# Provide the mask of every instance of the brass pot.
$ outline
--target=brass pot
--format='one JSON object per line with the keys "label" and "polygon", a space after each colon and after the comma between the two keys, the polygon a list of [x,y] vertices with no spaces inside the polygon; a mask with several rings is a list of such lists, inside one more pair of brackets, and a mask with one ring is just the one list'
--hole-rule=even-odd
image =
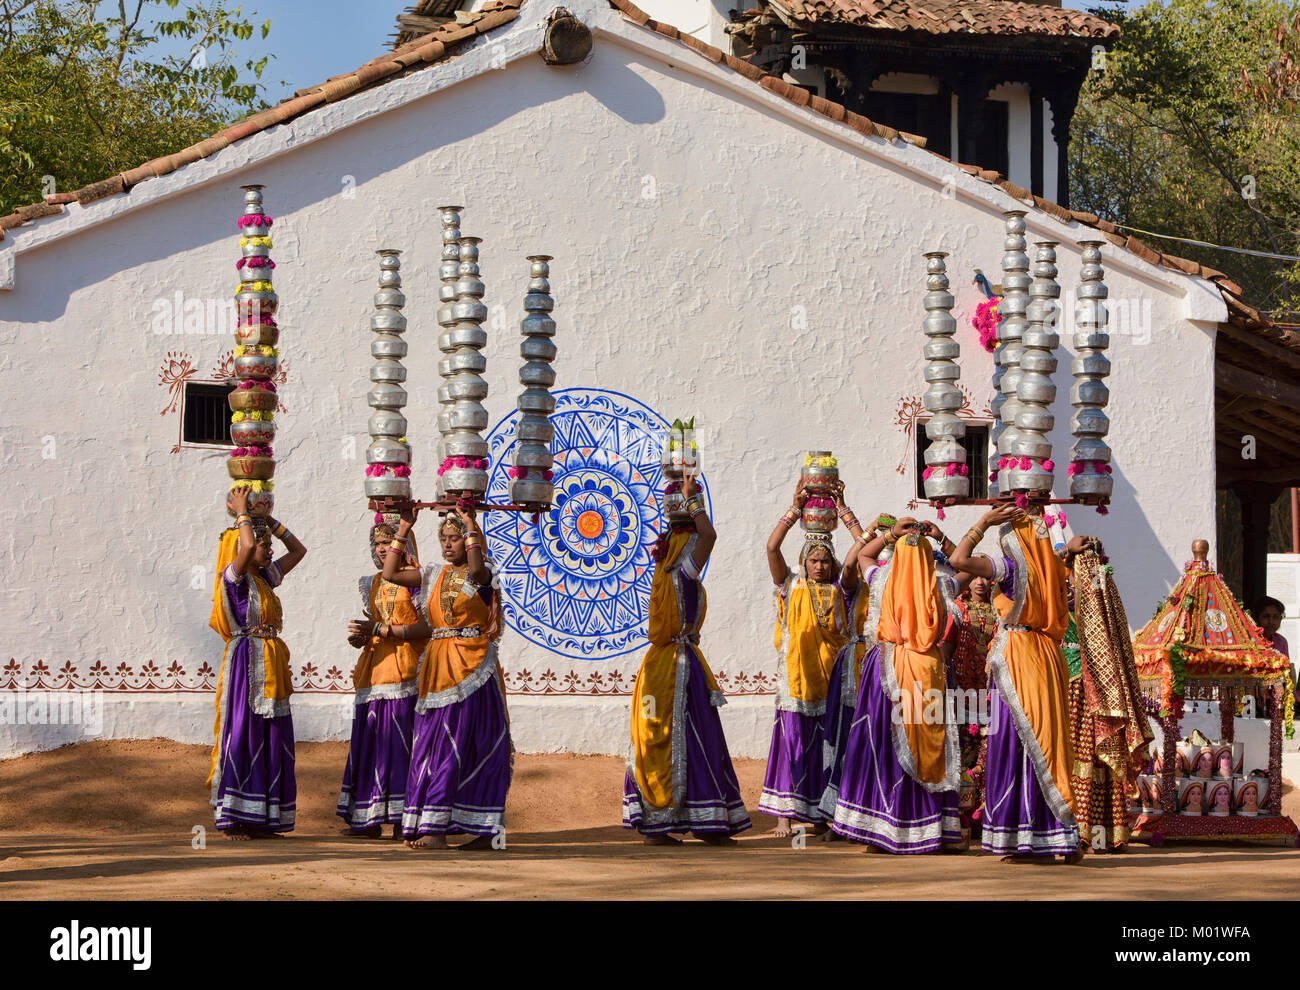
{"label": "brass pot", "polygon": [[270,457],[232,456],[227,459],[228,472],[231,478],[238,480],[268,480],[273,477],[275,468],[275,459]]}
{"label": "brass pot", "polygon": [[236,342],[240,345],[249,346],[257,346],[261,345],[274,346],[279,342],[279,329],[265,324],[252,324],[238,327],[235,333]]}
{"label": "brass pot", "polygon": [[243,389],[236,388],[231,391],[228,398],[228,403],[232,411],[238,412],[261,411],[271,411],[276,408],[278,401],[276,393],[257,388]]}

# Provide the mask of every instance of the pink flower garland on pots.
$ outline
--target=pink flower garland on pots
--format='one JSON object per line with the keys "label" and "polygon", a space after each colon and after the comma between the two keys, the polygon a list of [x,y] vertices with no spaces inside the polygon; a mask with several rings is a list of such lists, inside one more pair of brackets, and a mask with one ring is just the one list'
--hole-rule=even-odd
{"label": "pink flower garland on pots", "polygon": [[488,469],[488,461],[480,458],[472,459],[462,456],[446,458],[437,470],[437,475],[442,476],[444,472],[452,468],[467,469],[471,468],[483,470]]}
{"label": "pink flower garland on pots", "polygon": [[367,466],[365,470],[366,475],[372,477],[382,477],[390,475],[394,477],[410,477],[410,469],[408,465],[399,464],[395,465],[388,465],[380,463],[376,463]]}
{"label": "pink flower garland on pots", "polygon": [[[530,471],[536,471],[536,468],[517,468],[512,466],[508,470],[508,477],[512,479],[524,478],[528,477]],[[540,473],[544,480],[549,481],[553,480],[554,476],[554,472],[549,469],[545,469]]]}

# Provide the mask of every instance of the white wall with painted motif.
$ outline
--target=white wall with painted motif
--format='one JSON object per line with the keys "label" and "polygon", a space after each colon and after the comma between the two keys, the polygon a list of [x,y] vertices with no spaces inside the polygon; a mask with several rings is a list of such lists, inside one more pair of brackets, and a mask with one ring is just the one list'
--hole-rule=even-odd
{"label": "white wall with painted motif", "polygon": [[[970,417],[986,418],[992,365],[969,323],[980,296],[971,270],[999,271],[1007,196],[918,148],[866,138],[802,109],[587,0],[569,6],[597,31],[593,58],[583,67],[548,68],[537,55],[546,9],[530,4],[517,22],[450,61],[334,104],[134,190],[15,231],[0,246],[0,313],[4,554],[0,554],[0,691],[70,687],[102,690],[101,735],[209,741],[220,640],[206,626],[226,475],[223,450],[179,445],[184,384],[220,380],[234,342],[226,324],[206,325],[234,289],[242,183],[262,182],[273,228],[284,381],[277,439],[276,512],[311,549],[282,589],[300,740],[346,736],[353,651],[345,644],[345,622],[357,614],[356,578],[370,568],[363,480],[370,311],[380,246],[401,248],[411,352],[406,360],[416,493],[433,490],[440,204],[465,204],[463,232],[480,236],[489,318],[489,407],[496,423],[514,408],[526,254],[551,253],[565,448],[559,481],[601,474],[618,500],[644,498],[636,442],[656,422],[695,415],[719,542],[707,574],[709,609],[702,650],[732,699],[722,714],[735,755],[766,755],[777,668],[764,540],[791,498],[798,456],[809,447],[834,450],[858,517],[907,512],[916,492],[914,429],[922,390],[923,251],[948,250]],[[1074,508],[1070,527],[1105,540],[1134,626],[1175,581],[1193,537],[1214,538],[1212,331],[1224,305],[1205,283],[1152,267],[1107,243],[1103,253],[1114,311],[1111,400],[1116,495],[1109,517]],[[520,751],[622,752],[629,693],[642,650],[638,588],[602,588],[567,571],[563,541],[542,535],[537,566],[506,575],[516,619],[500,644]],[[1079,277],[1078,241],[1097,233],[1031,212],[1030,239],[1060,240],[1060,281],[1068,293]],[[0,725],[0,756],[84,738],[84,725]],[[1068,461],[1069,341],[1058,374],[1056,462]],[[638,555],[653,535],[635,513],[615,513],[608,526],[627,529]],[[942,525],[958,538],[978,512],[959,508]],[[507,557],[521,537],[495,533],[493,551]],[[432,523],[417,527],[430,557]]]}

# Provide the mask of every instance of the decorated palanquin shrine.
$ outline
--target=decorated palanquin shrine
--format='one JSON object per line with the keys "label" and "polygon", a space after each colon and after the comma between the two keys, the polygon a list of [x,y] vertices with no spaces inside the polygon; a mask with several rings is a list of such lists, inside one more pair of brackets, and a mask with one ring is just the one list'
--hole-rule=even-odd
{"label": "decorated palanquin shrine", "polygon": [[[1150,768],[1138,781],[1139,810],[1133,830],[1156,846],[1168,838],[1223,837],[1273,837],[1300,844],[1295,823],[1281,812],[1283,739],[1293,736],[1294,690],[1289,659],[1268,645],[1207,558],[1209,544],[1200,539],[1192,545],[1193,559],[1184,565],[1184,575],[1147,624],[1134,636],[1134,653],[1150,712],[1158,721],[1162,735]],[[1244,744],[1235,738],[1235,726],[1253,711],[1268,718],[1267,768],[1247,764]],[[1217,739],[1197,730],[1182,739],[1180,727],[1189,703],[1218,714]]]}

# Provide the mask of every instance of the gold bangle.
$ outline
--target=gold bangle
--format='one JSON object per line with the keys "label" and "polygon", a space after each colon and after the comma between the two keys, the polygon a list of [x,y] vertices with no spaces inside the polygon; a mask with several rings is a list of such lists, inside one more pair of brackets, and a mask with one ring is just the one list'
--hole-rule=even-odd
{"label": "gold bangle", "polygon": [[966,534],[966,538],[971,540],[973,547],[978,545],[985,535],[985,531],[976,526],[971,528]]}
{"label": "gold bangle", "polygon": [[287,527],[282,523],[278,523],[277,528],[272,531],[277,538],[282,539],[287,532]]}

